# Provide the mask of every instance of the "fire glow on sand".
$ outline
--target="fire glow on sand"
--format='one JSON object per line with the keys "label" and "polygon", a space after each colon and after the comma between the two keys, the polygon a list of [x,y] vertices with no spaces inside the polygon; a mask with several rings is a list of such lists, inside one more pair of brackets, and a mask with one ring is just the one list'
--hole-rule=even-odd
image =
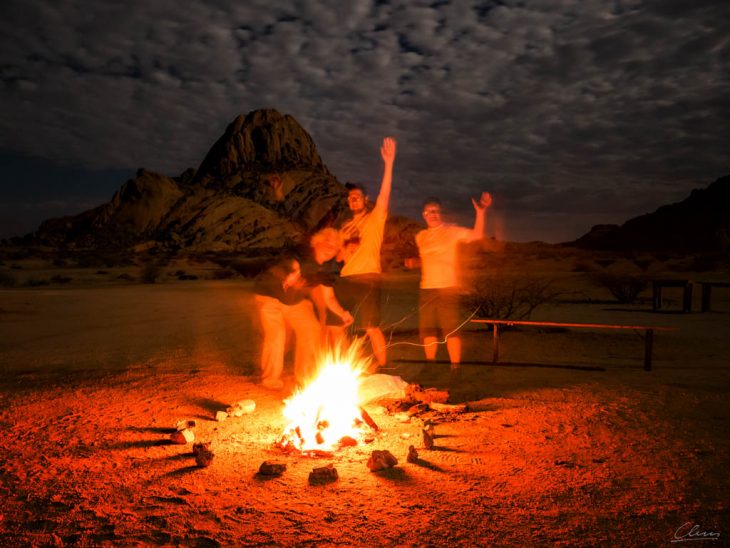
{"label": "fire glow on sand", "polygon": [[297,450],[303,452],[328,452],[347,445],[354,445],[361,436],[378,428],[360,404],[358,392],[362,376],[368,369],[370,359],[361,357],[362,341],[357,339],[347,347],[339,345],[326,351],[318,362],[318,368],[310,382],[285,401],[284,415],[288,422],[277,445],[284,450]]}

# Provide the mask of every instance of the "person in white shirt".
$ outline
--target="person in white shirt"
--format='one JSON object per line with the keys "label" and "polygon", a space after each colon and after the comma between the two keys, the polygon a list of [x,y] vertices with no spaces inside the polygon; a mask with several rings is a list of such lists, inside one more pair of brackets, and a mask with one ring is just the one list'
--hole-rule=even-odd
{"label": "person in white shirt", "polygon": [[424,347],[426,360],[435,361],[438,345],[438,334],[446,338],[446,345],[452,368],[457,368],[461,360],[461,340],[458,330],[462,322],[460,311],[460,299],[461,293],[458,268],[458,250],[459,244],[483,238],[487,209],[492,203],[491,195],[487,192],[483,192],[478,200],[471,199],[475,210],[475,223],[472,229],[443,223],[441,203],[437,198],[428,198],[424,203],[422,214],[428,228],[416,234],[416,243],[418,247],[422,271],[419,296],[419,331]]}

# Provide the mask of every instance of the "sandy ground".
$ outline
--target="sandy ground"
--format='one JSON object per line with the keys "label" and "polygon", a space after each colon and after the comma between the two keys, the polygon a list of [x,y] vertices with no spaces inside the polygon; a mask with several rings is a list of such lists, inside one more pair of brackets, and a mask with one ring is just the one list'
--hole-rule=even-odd
{"label": "sandy ground", "polygon": [[[656,334],[653,372],[642,371],[643,341],[634,332],[523,329],[504,333],[499,365],[491,365],[490,333],[467,327],[461,379],[451,381],[446,363],[425,365],[415,341],[415,277],[403,275],[390,279],[385,325],[398,327],[390,337],[390,373],[428,387],[451,388],[451,401],[469,403],[469,412],[456,415],[429,413],[406,422],[377,405],[367,407],[382,430],[371,444],[345,449],[327,459],[281,454],[273,445],[285,424],[280,412],[286,392],[265,391],[255,383],[259,328],[251,319],[250,282],[240,280],[0,290],[0,432],[0,545],[311,545],[659,545],[676,538],[720,546],[730,537],[728,501],[730,430],[727,396],[730,385],[730,296],[718,292],[716,311],[704,314],[652,313],[645,302],[628,308],[600,300],[581,302],[571,299],[538,309],[532,319],[678,326],[678,332]],[[210,441],[216,457],[210,468],[196,468],[190,446],[171,445],[167,437],[180,419],[195,419],[197,440]],[[373,449],[389,449],[400,461],[394,469],[373,474],[365,465]],[[258,404],[253,414],[216,423],[215,412],[248,397]],[[334,463],[340,479],[330,485],[312,486],[306,481],[311,468]],[[289,467],[283,476],[266,480],[255,473],[266,459],[281,459]],[[423,450],[421,434],[424,419],[435,422],[435,448]],[[404,460],[409,444],[419,448],[420,462],[412,464]]]}

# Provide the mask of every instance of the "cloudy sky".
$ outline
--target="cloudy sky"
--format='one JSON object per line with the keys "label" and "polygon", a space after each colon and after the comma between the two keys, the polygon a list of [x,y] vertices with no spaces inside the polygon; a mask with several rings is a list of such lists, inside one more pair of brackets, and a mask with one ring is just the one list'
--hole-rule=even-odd
{"label": "cloudy sky", "polygon": [[173,176],[198,163],[236,115],[267,106],[292,115],[311,133],[326,164],[341,181],[378,182],[381,168],[378,147],[384,134],[399,139],[392,212],[417,216],[422,195],[440,195],[456,221],[471,220],[469,196],[488,189],[495,197],[490,230],[500,237],[518,241],[537,239],[554,242],[574,239],[597,223],[617,223],[683,197],[730,171],[730,4],[725,0],[486,0],[360,0],[76,1],[4,0],[0,28],[0,238],[29,232],[47,217],[77,213],[109,200],[116,189],[140,166]]}

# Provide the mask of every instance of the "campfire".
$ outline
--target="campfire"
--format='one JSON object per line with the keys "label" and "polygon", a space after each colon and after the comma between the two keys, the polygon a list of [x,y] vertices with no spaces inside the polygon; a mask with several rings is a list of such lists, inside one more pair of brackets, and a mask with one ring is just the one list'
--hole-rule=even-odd
{"label": "campfire", "polygon": [[287,451],[299,451],[307,453],[329,453],[343,446],[356,445],[360,439],[377,430],[377,426],[360,404],[358,392],[362,375],[367,371],[369,360],[360,355],[361,341],[356,339],[349,347],[338,346],[327,351],[318,362],[319,366],[312,380],[303,388],[285,401],[284,417],[289,421],[277,445]]}

